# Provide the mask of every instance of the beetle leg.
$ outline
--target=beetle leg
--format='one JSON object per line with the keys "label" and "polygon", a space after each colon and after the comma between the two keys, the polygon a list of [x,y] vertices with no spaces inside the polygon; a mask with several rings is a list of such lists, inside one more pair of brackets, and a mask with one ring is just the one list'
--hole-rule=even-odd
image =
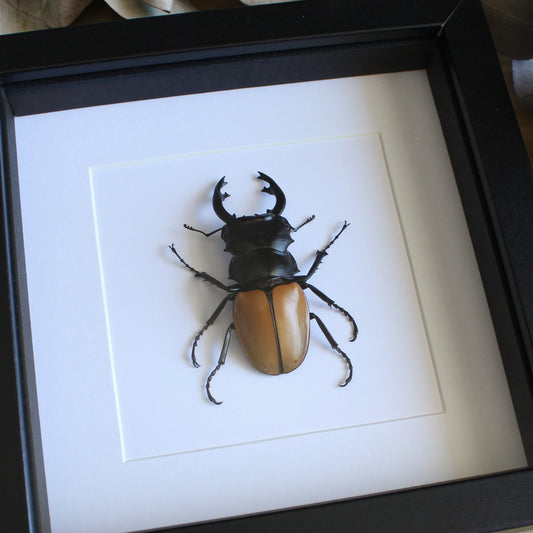
{"label": "beetle leg", "polygon": [[347,385],[351,381],[353,373],[353,367],[350,359],[339,347],[337,343],[321,319],[314,313],[310,313],[310,319],[314,319],[329,342],[331,347],[335,350],[342,356],[346,363],[348,367],[348,375],[345,380],[340,386],[343,387]]}
{"label": "beetle leg", "polygon": [[223,299],[213,313],[206,322],[202,329],[198,332],[195,338],[192,346],[191,357],[194,367],[200,367],[200,366],[196,359],[195,350],[199,340],[202,334],[207,330],[209,326],[213,324],[220,314],[228,301],[234,300],[237,294],[229,294]]}
{"label": "beetle leg", "polygon": [[195,277],[198,277],[218,287],[219,288],[228,292],[234,292],[237,288],[234,286],[229,286],[225,285],[205,272],[201,272],[195,269],[191,266],[179,255],[172,243],[169,247],[171,251],[175,254],[183,265],[187,268],[194,273]]}
{"label": "beetle leg", "polygon": [[210,232],[204,232],[203,230],[197,229],[187,224],[184,224],[184,227],[189,230],[200,233],[207,237],[208,237],[216,233],[222,229],[224,227],[221,227],[217,229]]}
{"label": "beetle leg", "polygon": [[358,332],[358,328],[356,323],[354,319],[349,312],[337,304],[330,298],[317,288],[314,286],[305,282],[300,283],[303,289],[308,288],[327,304],[329,306],[337,310],[343,314],[347,319],[350,323],[352,327],[352,336],[349,340],[352,342],[357,338]]}
{"label": "beetle leg", "polygon": [[323,259],[327,255],[327,250],[332,246],[342,233],[348,226],[350,224],[345,220],[344,223],[340,231],[336,235],[328,244],[328,245],[321,250],[317,250],[315,259],[308,273],[302,278],[306,281],[315,273]]}
{"label": "beetle leg", "polygon": [[228,327],[225,336],[219,359],[217,364],[215,368],[211,373],[208,378],[206,384],[206,390],[209,400],[215,404],[219,405],[223,402],[219,402],[211,395],[210,388],[210,384],[214,376],[219,369],[224,365],[230,342],[232,330],[235,330],[234,325],[232,322]]}
{"label": "beetle leg", "polygon": [[291,231],[295,232],[297,231],[307,224],[315,219],[315,215],[311,215],[313,216],[310,216],[300,224],[296,227],[292,227],[291,225]]}

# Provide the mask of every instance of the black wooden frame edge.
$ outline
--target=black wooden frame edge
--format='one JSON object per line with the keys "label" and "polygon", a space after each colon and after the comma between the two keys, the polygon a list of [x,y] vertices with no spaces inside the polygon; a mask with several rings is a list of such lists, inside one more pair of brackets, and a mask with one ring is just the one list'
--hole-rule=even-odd
{"label": "black wooden frame edge", "polygon": [[[462,4],[442,35],[446,43],[441,57],[433,60],[440,62],[440,68],[430,67],[428,74],[436,79],[432,85],[448,147],[456,176],[471,175],[469,180],[457,180],[490,309],[515,407],[529,464],[533,464],[533,367],[531,302],[533,297],[530,274],[533,257],[529,228],[533,227],[533,212],[528,206],[533,204],[533,172],[513,113],[504,113],[502,109],[512,109],[495,51],[485,24],[485,33],[465,23],[477,14],[469,12],[475,8],[474,2]],[[473,41],[480,60],[474,65],[464,59],[472,56]],[[439,91],[438,87],[450,85],[451,91]],[[506,281],[498,288],[494,282],[498,278]],[[490,114],[491,106],[499,106],[499,112]],[[467,30],[478,32],[475,41]],[[518,355],[513,361],[505,355],[509,353]],[[484,225],[478,224],[477,220],[486,220]],[[506,161],[508,165],[502,166],[501,161]]]}
{"label": "black wooden frame edge", "polygon": [[[19,199],[15,133],[13,120],[14,116],[4,87],[0,87],[0,155],[1,197],[0,212],[3,227],[2,238],[2,265],[5,269],[0,278],[0,298],[9,305],[0,307],[2,314],[7,314],[5,323],[12,326],[0,328],[0,333],[3,345],[12,347],[13,358],[0,358],[0,391],[16,393],[17,402],[7,401],[1,404],[12,417],[15,406],[17,411],[17,418],[4,417],[14,426],[17,422],[17,432],[8,434],[2,443],[13,453],[8,477],[2,480],[7,488],[4,492],[13,501],[10,507],[11,512],[27,525],[29,531],[38,531],[37,524],[48,522],[48,505],[40,436],[40,426],[37,419],[28,415],[39,411],[35,385],[35,376],[32,358],[32,343],[29,310],[26,288],[26,276],[24,266],[24,249],[21,225],[18,223],[20,216],[18,209]],[[20,486],[19,481],[23,482],[24,487]]]}
{"label": "black wooden frame edge", "polygon": [[[8,83],[83,73],[151,64],[156,57],[159,64],[190,58],[220,57],[260,51],[300,47],[319,38],[325,44],[341,43],[345,34],[358,33],[361,41],[374,40],[385,35],[404,39],[413,34],[419,35],[424,26],[428,35],[433,35],[436,28],[441,27],[453,11],[459,0],[412,0],[408,7],[385,0],[361,0],[351,4],[343,0],[308,0],[304,2],[290,2],[280,6],[276,4],[216,11],[195,12],[174,16],[118,22],[0,36],[0,49],[12,49],[13,53],[0,55],[0,81]],[[352,15],[356,10],[365,14],[365,23],[357,24],[358,17]],[[369,24],[382,29],[371,31],[365,29]],[[235,44],[234,34],[239,35],[239,43]]]}
{"label": "black wooden frame edge", "polygon": [[34,503],[30,503],[32,487],[27,485],[30,476],[29,469],[31,462],[28,454],[25,409],[24,400],[25,396],[22,380],[23,372],[16,330],[16,305],[15,288],[11,281],[14,277],[13,272],[14,263],[10,247],[14,237],[10,235],[11,224],[7,223],[11,195],[8,189],[8,177],[12,175],[10,168],[13,154],[13,131],[10,125],[12,114],[4,89],[0,87],[0,174],[2,178],[1,203],[0,208],[3,225],[0,237],[0,259],[4,271],[1,278],[0,293],[1,301],[6,303],[0,308],[2,323],[6,325],[0,329],[0,337],[2,344],[10,353],[10,357],[0,357],[0,404],[5,428],[2,446],[2,452],[5,458],[2,463],[2,478],[4,501],[13,522],[23,531],[28,530]]}
{"label": "black wooden frame edge", "polygon": [[[466,23],[477,6],[473,3],[464,2],[444,33],[455,92],[460,98],[459,104],[461,115],[465,117],[466,133],[473,150],[473,156],[497,231],[502,233],[497,236],[500,249],[504,249],[510,260],[507,275],[508,279],[516,281],[517,287],[512,288],[514,303],[525,312],[519,319],[528,351],[531,357],[531,341],[533,337],[533,283],[530,269],[533,264],[533,250],[527,228],[533,227],[533,212],[530,206],[533,199],[533,171],[513,112],[510,100],[486,23],[473,28]],[[477,64],[465,62],[474,41],[477,45]],[[529,357],[529,366],[533,369],[533,359]]]}
{"label": "black wooden frame edge", "polygon": [[[255,533],[270,533],[275,530],[299,533],[320,533],[326,531],[343,533],[347,531],[377,533],[418,532],[422,533],[487,532],[531,525],[531,496],[533,489],[533,482],[530,470],[526,470],[416,488],[385,494],[363,497],[358,499],[326,503],[320,505],[224,520],[195,525],[151,531],[173,533],[245,533],[251,531]],[[445,512],[435,512],[436,506]]]}
{"label": "black wooden frame edge", "polygon": [[[426,61],[430,54],[429,49],[435,39],[424,38],[387,41],[387,46],[377,46],[373,43],[346,43],[320,47],[313,46],[283,51],[240,55],[213,59],[194,60],[168,65],[145,66],[111,72],[104,70],[101,75],[89,74],[55,78],[53,84],[47,84],[37,81],[9,84],[8,98],[11,106],[17,116],[96,105],[103,105],[122,102],[124,93],[133,101],[185,94],[229,90],[238,88],[322,79],[335,77],[335,55],[351,53],[354,65],[351,69],[352,75],[378,73],[388,71],[404,70],[410,66],[414,69]],[[313,70],[312,76],[305,77],[301,71],[306,70],[314,59],[321,64]],[[298,66],[289,75],[283,72],[283,63],[291,61]],[[374,55],[374,65],[370,65],[364,58],[370,49]],[[324,55],[333,56],[331,64],[323,59]],[[410,65],[406,66],[405,55],[411,56]],[[197,70],[202,70],[201,76],[194,76]],[[253,71],[247,66],[252,62],[255,67]],[[227,69],[234,71],[226,74]],[[39,93],[35,97],[36,87]]]}
{"label": "black wooden frame edge", "polygon": [[[419,526],[428,527],[428,522],[424,522],[424,516],[417,517],[414,511],[414,505],[428,505],[434,512],[435,508],[435,501],[444,498],[452,507],[453,512],[446,514],[440,519],[451,519],[448,523],[451,527],[442,531],[448,531],[457,529],[477,531],[507,527],[517,527],[533,520],[529,506],[520,499],[525,494],[530,496],[533,492],[533,483],[530,469],[523,472],[510,473],[494,476],[486,476],[482,478],[465,482],[456,482],[443,485],[424,488],[423,490],[415,489],[392,494],[364,498],[352,501],[340,502],[302,509],[276,513],[249,518],[243,518],[209,524],[179,528],[180,531],[188,529],[202,531],[207,527],[212,528],[208,531],[223,531],[225,526],[233,531],[248,531],[248,525],[258,531],[267,531],[272,529],[255,529],[262,524],[267,528],[276,523],[280,528],[284,522],[277,522],[279,517],[292,522],[291,532],[294,528],[301,531],[317,531],[322,530],[318,526],[331,529],[339,525],[339,506],[342,506],[342,513],[346,513],[347,524],[358,524],[364,530],[372,531],[388,529],[371,529],[379,524],[374,519],[381,514],[380,527],[387,528],[387,524],[397,532],[403,523],[407,530],[424,530]],[[484,188],[497,198],[498,184],[500,187],[497,170],[487,166],[483,146],[479,146],[479,140],[485,136],[482,131],[466,131],[470,141],[475,140],[474,147],[479,148],[479,153],[474,155],[477,159],[476,165],[483,169]],[[514,236],[515,242],[509,253],[511,257],[510,264],[505,267],[510,268],[514,275],[521,272],[530,265],[526,247],[526,255],[522,254],[518,261],[518,266],[512,264],[513,258],[516,263],[516,251],[522,253],[525,235],[520,233]],[[513,170],[514,183],[513,188],[525,186],[526,193],[525,200],[531,199],[530,190],[530,174],[519,157],[519,168]],[[478,521],[474,520],[469,510],[472,510],[472,499],[465,505],[465,499],[476,493],[482,495],[481,504],[476,509],[482,509],[488,519],[484,523],[488,528],[481,527]],[[527,302],[523,302],[520,297],[528,287],[524,286],[514,289],[513,300],[525,308],[526,316],[531,316],[527,307]],[[12,479],[19,482],[13,485],[16,489],[12,494],[19,494],[20,488],[20,464],[13,467]],[[2,126],[2,155],[7,154],[10,133]],[[472,101],[460,102],[464,107],[463,112],[468,114],[476,109],[476,103]],[[498,210],[501,206],[496,205],[491,207],[492,211],[491,216],[495,216],[497,220],[506,220],[507,213],[499,214]],[[2,371],[5,363],[6,372],[13,376],[13,362],[2,361]],[[448,47],[458,43],[454,40],[465,30],[455,29],[456,35],[448,38],[449,42]],[[517,500],[517,507],[508,502],[504,502],[506,494],[512,494]],[[509,153],[519,149],[520,141],[517,148],[514,143],[507,140],[506,149]],[[2,173],[9,173],[8,162],[5,157],[2,157]],[[454,67],[460,71],[459,83],[466,74],[463,66],[455,64]],[[365,510],[369,511],[374,508],[375,518],[367,517],[361,521],[361,516],[366,514]],[[2,297],[13,290],[12,285],[2,286]],[[322,509],[337,509],[323,515],[321,520],[316,511]],[[394,513],[395,517],[394,523],[384,515],[384,509]],[[3,97],[2,104],[4,113],[9,113],[9,105]],[[7,405],[13,393],[13,389],[6,389]],[[473,120],[467,120],[466,129],[470,129],[477,123]],[[14,508],[20,510],[20,498],[14,504]],[[458,509],[461,521],[453,520]],[[504,107],[502,113],[504,117],[508,115],[509,109]],[[459,56],[451,50],[451,54],[456,62]],[[235,529],[239,524],[249,524],[242,529]],[[12,342],[16,342],[16,332],[12,332]],[[4,194],[2,207],[6,208],[6,198]],[[524,333],[523,328],[528,326],[523,321],[520,327]],[[472,6],[473,2],[466,1],[463,5]],[[522,220],[517,220],[516,224],[519,228]],[[508,226],[507,230],[513,233],[513,228]],[[503,502],[494,508],[495,502]],[[429,522],[434,530],[435,522]],[[518,212],[523,211],[525,206],[521,206]],[[13,413],[8,420],[13,421]],[[298,528],[299,524],[307,526]],[[246,521],[254,519],[254,523]],[[24,500],[23,509],[27,504]],[[427,512],[425,518],[430,518]],[[509,130],[508,123],[505,131]],[[519,217],[524,217],[522,212]],[[7,238],[3,233],[2,238]],[[20,446],[20,442],[14,446]],[[526,340],[529,335],[525,334]],[[11,311],[16,312],[12,307]],[[505,238],[504,243],[508,242]],[[326,514],[329,518],[325,519]]]}

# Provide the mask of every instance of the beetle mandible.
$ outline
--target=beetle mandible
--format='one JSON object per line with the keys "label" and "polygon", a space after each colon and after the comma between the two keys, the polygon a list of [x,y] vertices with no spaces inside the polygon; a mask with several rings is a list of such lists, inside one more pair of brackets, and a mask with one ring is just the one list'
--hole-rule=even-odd
{"label": "beetle mandible", "polygon": [[330,345],[346,362],[348,373],[341,387],[346,386],[352,380],[353,368],[350,358],[342,351],[322,320],[314,313],[309,311],[308,305],[303,289],[309,289],[324,302],[344,315],[352,327],[351,342],[357,338],[358,329],[355,321],[350,314],[308,281],[316,271],[329,249],[349,224],[345,221],[341,229],[323,249],[316,251],[315,259],[306,275],[295,275],[299,272],[295,259],[287,249],[293,241],[291,235],[316,217],[312,215],[295,228],[281,215],[286,203],[285,195],[273,179],[260,171],[257,178],[268,184],[261,191],[276,197],[275,206],[262,214],[238,217],[224,209],[223,202],[230,194],[220,192],[226,182],[223,176],[215,186],[212,203],[216,215],[224,222],[223,226],[210,232],[205,232],[185,224],[185,228],[203,234],[206,238],[219,232],[226,245],[225,250],[232,254],[228,277],[237,283],[228,286],[208,274],[192,267],[180,256],[173,243],[169,247],[183,265],[197,277],[212,284],[228,293],[208,319],[193,341],[191,357],[194,366],[199,367],[195,353],[200,337],[216,320],[228,302],[233,302],[233,322],[227,327],[218,363],[207,378],[206,390],[209,400],[217,405],[222,404],[213,397],[210,388],[212,379],[225,363],[232,332],[236,330],[238,337],[247,356],[253,365],[263,373],[277,375],[293,371],[303,362],[308,350],[311,320],[315,320]]}

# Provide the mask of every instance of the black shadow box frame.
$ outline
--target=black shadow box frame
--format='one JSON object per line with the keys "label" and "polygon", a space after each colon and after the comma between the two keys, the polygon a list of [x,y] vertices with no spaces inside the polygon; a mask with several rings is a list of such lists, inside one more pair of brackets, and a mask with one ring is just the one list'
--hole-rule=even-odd
{"label": "black shadow box frame", "polygon": [[2,212],[1,255],[1,319],[0,400],[3,421],[1,485],[4,520],[15,531],[49,532],[45,485],[35,393],[18,190],[14,117],[72,108],[201,92],[417,69],[427,71],[455,173],[500,348],[529,468],[471,479],[283,511],[177,528],[184,532],[256,531],[490,531],[533,524],[533,397],[532,393],[533,269],[533,177],[478,0],[359,0],[305,0],[283,4],[205,12],[4,36],[0,37],[0,87]]}

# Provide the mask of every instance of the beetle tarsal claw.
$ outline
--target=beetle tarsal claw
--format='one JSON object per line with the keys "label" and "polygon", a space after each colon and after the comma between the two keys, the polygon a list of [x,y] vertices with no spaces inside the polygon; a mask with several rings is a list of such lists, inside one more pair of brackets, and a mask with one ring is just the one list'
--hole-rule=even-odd
{"label": "beetle tarsal claw", "polygon": [[353,366],[350,359],[341,349],[337,347],[336,350],[342,357],[347,365],[348,369],[348,374],[344,382],[338,385],[341,387],[345,387],[346,386],[351,382],[353,374]]}
{"label": "beetle tarsal claw", "polygon": [[221,367],[224,364],[219,362],[215,368],[210,374],[207,380],[206,385],[206,392],[208,397],[211,402],[217,405],[221,405],[223,401],[217,401],[212,395],[210,389],[211,382],[214,376]]}

